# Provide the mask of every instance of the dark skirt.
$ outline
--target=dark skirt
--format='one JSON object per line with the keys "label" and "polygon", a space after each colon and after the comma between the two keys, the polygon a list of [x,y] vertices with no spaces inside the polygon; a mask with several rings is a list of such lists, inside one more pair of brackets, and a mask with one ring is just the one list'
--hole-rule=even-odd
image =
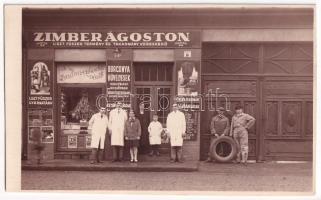
{"label": "dark skirt", "polygon": [[126,140],[127,145],[126,143],[126,145],[129,147],[138,147],[139,145],[139,140],[135,139],[137,140]]}

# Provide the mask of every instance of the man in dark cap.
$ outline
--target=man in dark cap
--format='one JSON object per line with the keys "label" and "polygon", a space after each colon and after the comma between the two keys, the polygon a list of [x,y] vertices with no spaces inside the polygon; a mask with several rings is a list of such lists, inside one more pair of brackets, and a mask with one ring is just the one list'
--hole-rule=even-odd
{"label": "man in dark cap", "polygon": [[[212,116],[210,127],[211,135],[211,143],[215,138],[223,136],[228,135],[230,126],[229,121],[229,120],[224,114],[225,109],[223,107],[219,107],[217,110],[217,112],[218,114],[213,117]],[[212,159],[210,155],[210,150],[209,152],[207,162],[212,162]]]}

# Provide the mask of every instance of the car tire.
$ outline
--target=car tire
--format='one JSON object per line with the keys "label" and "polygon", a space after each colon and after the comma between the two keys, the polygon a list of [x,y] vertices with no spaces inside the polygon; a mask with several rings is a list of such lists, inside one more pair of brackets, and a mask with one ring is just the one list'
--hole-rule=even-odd
{"label": "car tire", "polygon": [[[232,160],[236,156],[237,152],[237,147],[236,143],[232,137],[224,136],[220,137],[219,137],[213,140],[210,146],[210,155],[213,160],[220,162],[228,162]],[[217,149],[217,146],[221,143],[225,143],[229,145],[230,151],[228,154],[229,155],[223,156],[219,155],[219,154],[216,149]]]}

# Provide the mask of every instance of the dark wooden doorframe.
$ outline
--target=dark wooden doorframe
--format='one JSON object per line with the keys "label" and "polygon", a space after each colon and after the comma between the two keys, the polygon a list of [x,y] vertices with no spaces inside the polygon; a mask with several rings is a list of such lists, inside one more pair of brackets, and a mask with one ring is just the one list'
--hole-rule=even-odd
{"label": "dark wooden doorframe", "polygon": [[[170,111],[170,107],[171,103],[173,100],[173,96],[174,90],[173,85],[155,85],[157,84],[149,85],[143,85],[139,84],[141,85],[134,85],[134,86],[133,90],[136,95],[140,95],[141,94],[136,94],[138,89],[148,89],[145,91],[149,91],[150,98],[150,103],[151,110],[149,111],[145,111],[143,112],[148,112],[149,116],[140,116],[139,111],[139,105],[138,100],[139,102],[139,96],[135,96],[133,103],[133,107],[136,112],[136,115],[147,118],[148,119],[141,119],[142,130],[147,128],[149,124],[149,123],[152,119],[152,115],[157,112],[159,116],[159,120],[162,124],[164,128],[166,124],[166,119],[167,115]],[[163,115],[160,115],[161,110],[158,110],[159,96],[158,92],[160,88],[169,89],[170,93],[168,94],[162,94],[165,96],[170,96],[169,101],[167,106],[165,107],[168,107]],[[160,150],[164,153],[169,153],[169,144],[167,143],[163,144],[162,142],[161,148]],[[148,148],[149,147],[144,147],[146,148],[141,150],[145,154]],[[149,99],[147,96],[145,100],[145,103]]]}

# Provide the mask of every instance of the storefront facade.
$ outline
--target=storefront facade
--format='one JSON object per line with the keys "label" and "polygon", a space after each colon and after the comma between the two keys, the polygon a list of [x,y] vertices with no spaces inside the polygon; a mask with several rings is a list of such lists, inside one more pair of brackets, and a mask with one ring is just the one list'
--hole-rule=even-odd
{"label": "storefront facade", "polygon": [[[313,8],[245,8],[224,9],[220,8],[180,8],[173,9],[159,8],[148,9],[128,8],[109,9],[65,9],[59,10],[25,9],[23,13],[23,105],[23,159],[30,155],[29,138],[33,131],[42,131],[42,140],[46,145],[46,155],[48,159],[75,158],[87,157],[90,150],[90,132],[87,128],[90,116],[97,111],[97,106],[105,107],[109,110],[113,108],[116,101],[122,100],[125,109],[133,108],[141,122],[143,131],[140,149],[142,154],[148,152],[148,140],[147,127],[154,113],[158,114],[160,123],[165,124],[172,102],[178,103],[184,111],[187,122],[187,136],[184,143],[184,159],[189,160],[204,160],[207,155],[209,143],[209,123],[218,106],[223,106],[228,110],[226,114],[231,116],[236,105],[244,106],[245,111],[257,118],[256,125],[250,131],[250,158],[260,161],[269,160],[312,160],[313,82]],[[165,139],[162,143],[162,151],[165,156],[169,151],[169,144]],[[110,158],[109,138],[105,152],[106,159]]]}

